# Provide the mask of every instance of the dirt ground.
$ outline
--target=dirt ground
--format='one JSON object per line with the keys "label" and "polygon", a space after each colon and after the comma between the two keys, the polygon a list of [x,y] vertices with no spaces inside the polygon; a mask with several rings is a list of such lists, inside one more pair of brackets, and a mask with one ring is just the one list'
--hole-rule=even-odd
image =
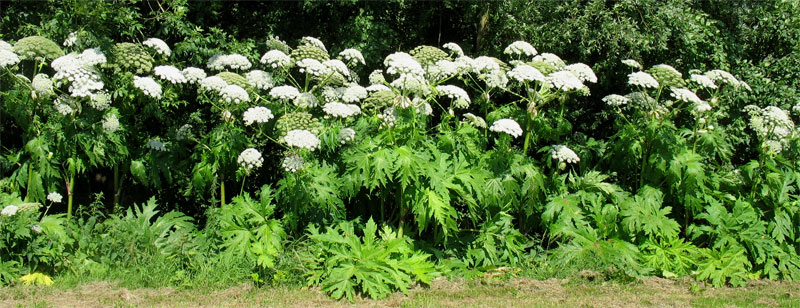
{"label": "dirt ground", "polygon": [[787,282],[755,281],[742,288],[709,288],[690,281],[676,281],[658,278],[650,278],[631,283],[572,281],[565,279],[533,280],[529,279],[516,279],[508,281],[451,281],[441,278],[434,281],[430,286],[413,288],[408,295],[397,293],[381,300],[357,299],[354,303],[332,300],[316,289],[276,287],[256,288],[250,283],[221,290],[203,289],[179,289],[167,288],[130,290],[112,282],[95,282],[64,290],[45,287],[27,287],[19,286],[0,289],[0,307],[457,307],[461,308],[468,307],[800,307],[800,284]]}

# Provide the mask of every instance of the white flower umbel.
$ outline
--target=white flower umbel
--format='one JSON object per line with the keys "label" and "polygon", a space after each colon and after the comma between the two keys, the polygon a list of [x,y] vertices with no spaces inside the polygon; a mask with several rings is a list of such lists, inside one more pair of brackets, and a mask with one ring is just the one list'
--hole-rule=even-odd
{"label": "white flower umbel", "polygon": [[712,79],[705,75],[695,74],[690,75],[690,80],[704,88],[709,89],[717,89],[718,87],[714,82]]}
{"label": "white flower umbel", "polygon": [[79,32],[75,31],[69,34],[62,44],[63,46],[67,47],[71,47],[75,45],[77,43],[78,39],[78,33]]}
{"label": "white flower umbel", "polygon": [[672,66],[667,64],[660,64],[653,66],[653,69],[658,69],[670,71],[673,74],[677,75],[682,78],[682,73],[680,72]]}
{"label": "white flower umbel", "polygon": [[56,87],[69,82],[69,90],[72,97],[86,97],[92,95],[92,93],[103,89],[104,85],[98,73],[92,68],[86,68],[79,66],[71,66],[56,72],[53,77]]}
{"label": "white flower umbel", "polygon": [[476,127],[481,128],[486,128],[487,125],[485,121],[482,117],[474,115],[475,114],[469,113],[465,113],[463,116],[465,121],[463,121],[471,124]]}
{"label": "white flower umbel", "polygon": [[324,105],[322,110],[327,114],[334,117],[345,118],[356,115],[360,113],[360,108],[357,110],[351,106],[359,107],[355,105],[344,104],[337,102],[332,102]]}
{"label": "white flower umbel", "polygon": [[389,128],[393,127],[396,123],[397,119],[399,115],[398,111],[393,107],[388,107],[380,114],[377,116],[382,120],[381,127],[382,128]]}
{"label": "white flower umbel", "polygon": [[328,60],[321,63],[324,65],[328,68],[329,72],[335,72],[340,74],[345,77],[350,77],[350,71],[346,64],[340,60],[336,59],[331,59],[333,60]]}
{"label": "white flower umbel", "polygon": [[152,149],[152,150],[161,151],[161,152],[166,151],[166,147],[164,143],[159,140],[155,139],[150,139],[146,145],[146,147]]}
{"label": "white flower umbel", "polygon": [[173,66],[165,65],[167,66],[157,66],[153,69],[155,75],[164,80],[168,81],[173,84],[180,84],[188,82],[188,80],[180,70]]}
{"label": "white flower umbel", "polygon": [[504,53],[510,55],[519,56],[534,57],[537,53],[536,49],[529,43],[524,41],[515,41],[505,48]]}
{"label": "white flower umbel", "polygon": [[0,40],[0,51],[7,51],[12,52],[13,50],[13,46],[10,44],[2,40]]}
{"label": "white flower umbel", "polygon": [[252,65],[248,59],[242,55],[238,54],[217,54],[209,59],[207,66],[209,69],[216,70],[224,70],[226,67],[235,70],[246,70],[250,69]]}
{"label": "white flower umbel", "polygon": [[54,107],[58,113],[64,116],[70,115],[74,113],[74,109],[67,104],[63,103],[61,99],[56,99],[54,102]]}
{"label": "white flower umbel", "polygon": [[435,87],[440,95],[446,96],[454,100],[453,106],[456,108],[467,108],[471,102],[470,98],[466,91],[459,87],[452,85],[440,85]]}
{"label": "white flower umbel", "polygon": [[603,98],[602,101],[609,105],[609,106],[613,106],[616,107],[628,104],[630,101],[630,99],[624,96],[619,95],[615,94],[611,94]]}
{"label": "white flower umbel", "polygon": [[428,93],[430,90],[427,81],[424,77],[420,75],[406,74],[401,74],[397,79],[391,82],[391,86],[400,90],[413,93],[422,94]]}
{"label": "white flower umbel", "polygon": [[7,205],[0,211],[0,215],[5,216],[9,216],[7,217],[13,216],[16,214],[19,209],[16,205]]}
{"label": "white flower umbel", "polygon": [[285,85],[283,86],[278,86],[271,89],[269,94],[274,98],[284,100],[292,100],[299,96],[300,92],[296,88],[292,86]]}
{"label": "white flower umbel", "polygon": [[374,84],[364,88],[369,92],[387,91],[391,91],[392,90],[388,87],[382,84]]}
{"label": "white flower umbel", "polygon": [[106,110],[110,107],[111,101],[111,97],[109,93],[104,91],[99,92],[95,93],[90,96],[89,105],[94,108],[100,111]]}
{"label": "white flower umbel", "polygon": [[521,136],[523,132],[519,124],[515,121],[511,119],[501,119],[496,121],[495,121],[489,129],[494,132],[505,133],[512,136],[516,138],[517,137]]}
{"label": "white flower umbel", "polygon": [[476,58],[470,62],[471,67],[472,71],[476,74],[495,73],[501,71],[499,63],[494,60],[493,58],[485,56],[481,56]]}
{"label": "white flower umbel", "polygon": [[692,113],[693,113],[697,115],[702,114],[711,110],[712,106],[711,105],[704,101],[698,101],[700,102],[695,102],[692,107]]}
{"label": "white flower umbel", "polygon": [[252,170],[261,167],[264,161],[262,156],[260,152],[253,148],[247,148],[241,152],[237,159],[237,163],[243,167],[248,174]]}
{"label": "white flower umbel", "polygon": [[161,86],[156,81],[149,77],[144,77],[134,76],[133,82],[135,87],[141,90],[144,94],[153,98],[160,99],[162,95],[162,90]]}
{"label": "white flower umbel", "polygon": [[314,134],[307,130],[296,129],[288,132],[283,138],[287,145],[300,148],[307,149],[313,151],[319,147],[320,141]]}
{"label": "white flower umbel", "polygon": [[574,63],[576,64],[566,65],[566,69],[571,72],[576,76],[583,82],[587,82],[596,83],[598,80],[596,76],[591,67],[583,63]]}
{"label": "white flower umbel", "polygon": [[554,54],[550,53],[543,53],[534,57],[534,62],[539,61],[547,63],[552,65],[559,69],[564,69],[565,65],[564,61],[558,56]]}
{"label": "white flower umbel", "polygon": [[119,130],[120,128],[120,123],[118,118],[116,114],[112,113],[108,113],[108,114],[104,116],[102,123],[102,128],[111,133],[113,133]]}
{"label": "white flower umbel", "polygon": [[424,74],[424,71],[418,61],[410,55],[406,53],[402,52],[397,52],[385,57],[384,64],[387,68],[387,73],[392,74],[409,74],[417,76],[420,76]]}
{"label": "white flower umbel", "polygon": [[83,66],[94,66],[100,64],[107,63],[107,58],[101,50],[99,46],[95,48],[85,49],[81,54],[77,56],[78,60],[80,61]]}
{"label": "white flower umbel", "polygon": [[563,163],[577,163],[581,160],[574,151],[563,145],[553,145],[550,150],[551,157]]}
{"label": "white flower umbel", "polygon": [[217,92],[224,88],[224,87],[228,86],[227,82],[221,78],[217,76],[210,76],[203,79],[199,81],[200,88],[204,90]]}
{"label": "white flower umbel", "polygon": [[281,165],[287,172],[291,172],[293,173],[299,170],[304,169],[305,161],[302,157],[296,154],[293,154],[285,157],[284,158]]}
{"label": "white flower umbel", "polygon": [[461,72],[460,69],[461,66],[455,62],[447,60],[438,60],[434,65],[430,65],[426,67],[428,75],[430,79],[438,81],[450,78],[457,75]]}
{"label": "white flower umbel", "polygon": [[734,76],[730,73],[726,71],[717,69],[706,72],[705,75],[707,76],[718,84],[727,84],[731,85],[735,87],[740,87],[740,81]]}
{"label": "white flower umbel", "polygon": [[539,70],[529,65],[525,64],[520,64],[513,69],[507,73],[508,77],[515,80],[519,82],[523,82],[544,81],[545,77]]}
{"label": "white flower umbel", "polygon": [[339,56],[343,59],[348,63],[353,64],[359,64],[363,65],[365,64],[365,60],[361,52],[360,51],[355,49],[349,48],[350,49],[346,49],[339,53]]}
{"label": "white flower umbel", "polygon": [[256,106],[258,107],[253,107],[246,110],[243,115],[243,120],[245,124],[249,126],[254,123],[265,123],[274,117],[273,113],[266,107],[260,106]]}
{"label": "white flower umbel", "polygon": [[225,102],[229,103],[234,102],[232,103],[238,104],[250,101],[249,95],[245,89],[237,85],[228,85],[219,91],[222,98]]}
{"label": "white flower umbel", "polygon": [[293,100],[293,104],[298,107],[303,108],[313,108],[319,105],[319,101],[317,97],[312,93],[308,92],[303,92],[305,93],[302,93]]}
{"label": "white flower umbel", "polygon": [[688,89],[684,88],[676,88],[672,87],[671,90],[671,96],[675,98],[676,100],[681,101],[693,103],[699,103],[703,102],[695,93]]}
{"label": "white flower umbel", "polygon": [[143,42],[142,41],[142,45],[150,47],[154,49],[157,53],[162,55],[169,56],[171,55],[171,50],[169,46],[163,40],[156,38],[149,38]]}
{"label": "white flower umbel", "polygon": [[268,65],[274,69],[280,68],[284,67],[291,62],[291,58],[280,50],[270,50],[263,55],[260,60],[261,63]]}
{"label": "white flower umbel", "polygon": [[46,199],[54,203],[61,203],[63,198],[63,197],[60,193],[56,192],[51,192],[47,195]]}
{"label": "white flower umbel", "polygon": [[640,72],[635,72],[628,75],[628,84],[631,85],[640,87],[645,88],[659,88],[659,83],[651,75],[642,71],[638,71]]}
{"label": "white flower umbel", "polygon": [[545,79],[545,83],[548,87],[563,91],[567,91],[578,90],[584,87],[584,86],[580,79],[571,72],[567,71],[560,71],[549,74]]}
{"label": "white flower umbel", "polygon": [[451,51],[451,53],[455,54],[456,57],[460,57],[464,56],[464,53],[462,49],[458,44],[451,42],[447,43],[445,43],[442,47],[447,50]]}
{"label": "white flower umbel", "polygon": [[345,89],[341,99],[347,103],[354,103],[359,101],[368,97],[368,92],[364,87],[357,85],[352,85]]}
{"label": "white flower umbel", "polygon": [[182,73],[187,80],[190,84],[194,84],[206,78],[207,76],[206,72],[203,70],[199,68],[193,67],[188,67],[184,69],[183,68]]}
{"label": "white flower umbel", "polygon": [[316,38],[307,36],[302,38],[301,39],[300,44],[303,45],[318,47],[327,53],[327,50],[323,42]]}
{"label": "white flower umbel", "polygon": [[345,143],[353,141],[355,136],[355,131],[351,128],[344,128],[339,131],[338,135],[338,139],[341,144],[345,144]]}
{"label": "white flower umbel", "polygon": [[332,72],[327,66],[315,59],[307,58],[296,62],[296,64],[299,69],[300,73],[306,73],[313,76],[318,77],[324,76]]}
{"label": "white flower umbel", "polygon": [[268,90],[274,86],[274,81],[269,73],[259,70],[253,70],[245,74],[246,79],[247,79],[251,86],[257,89],[264,90]]}
{"label": "white flower umbel", "polygon": [[626,60],[622,60],[622,63],[630,67],[640,70],[644,67],[637,61],[632,59],[624,59]]}
{"label": "white flower umbel", "polygon": [[31,85],[38,95],[43,96],[48,96],[54,94],[54,85],[52,80],[50,80],[49,76],[45,74],[37,74],[33,79]]}

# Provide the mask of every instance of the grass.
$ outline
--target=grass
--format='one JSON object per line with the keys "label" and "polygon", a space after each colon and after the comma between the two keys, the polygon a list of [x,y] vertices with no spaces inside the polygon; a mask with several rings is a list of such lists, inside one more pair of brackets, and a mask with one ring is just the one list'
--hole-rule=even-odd
{"label": "grass", "polygon": [[397,293],[381,300],[357,299],[354,303],[332,300],[318,290],[295,287],[272,287],[256,288],[250,282],[225,288],[215,287],[199,287],[176,289],[167,287],[130,289],[123,287],[117,282],[89,282],[76,285],[59,283],[52,287],[39,287],[19,286],[0,288],[0,307],[460,307],[659,307],[800,307],[800,283],[792,282],[754,281],[742,288],[714,288],[699,286],[691,280],[677,281],[658,278],[650,278],[631,283],[607,282],[590,282],[577,277],[570,279],[533,280],[524,278],[501,281],[490,280],[450,281],[440,278],[429,287],[417,287],[411,290],[408,295]]}

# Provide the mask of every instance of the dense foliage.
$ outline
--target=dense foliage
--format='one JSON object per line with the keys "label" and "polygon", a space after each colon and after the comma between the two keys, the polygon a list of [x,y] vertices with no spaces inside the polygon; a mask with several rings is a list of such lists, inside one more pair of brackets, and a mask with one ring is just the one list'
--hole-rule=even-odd
{"label": "dense foliage", "polygon": [[[170,282],[184,283],[212,268],[239,268],[256,283],[304,281],[338,298],[363,294],[376,299],[439,275],[459,275],[502,268],[551,266],[573,269],[593,269],[611,277],[688,276],[717,285],[741,285],[752,278],[797,279],[800,275],[799,184],[796,71],[800,14],[779,21],[775,18],[800,10],[794,2],[694,3],[683,1],[447,2],[299,2],[218,4],[143,1],[109,2],[66,1],[5,4],[0,36],[1,204],[0,279],[9,284],[28,274],[108,276],[116,268],[148,268],[173,273]],[[323,22],[296,27],[279,21],[325,15]],[[159,279],[136,274],[145,286]],[[769,33],[752,32],[760,26],[776,30]]]}

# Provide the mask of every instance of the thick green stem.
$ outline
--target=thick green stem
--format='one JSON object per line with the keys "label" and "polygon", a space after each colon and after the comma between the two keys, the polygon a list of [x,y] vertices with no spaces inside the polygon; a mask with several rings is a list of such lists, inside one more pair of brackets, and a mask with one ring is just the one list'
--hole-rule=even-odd
{"label": "thick green stem", "polygon": [[28,202],[30,201],[32,176],[32,164],[29,163],[28,174],[27,184],[26,189],[26,194],[25,201]]}
{"label": "thick green stem", "polygon": [[240,189],[239,195],[242,195],[243,193],[243,191],[245,184],[247,176],[246,173],[244,177],[243,177]]}
{"label": "thick green stem", "polygon": [[225,184],[224,179],[222,182],[221,180],[220,191],[220,199],[221,207],[224,207],[225,205]]}
{"label": "thick green stem", "polygon": [[74,175],[71,175],[69,180],[67,193],[68,193],[67,215],[68,220],[71,218],[73,205],[74,185],[75,184],[74,179]]}

